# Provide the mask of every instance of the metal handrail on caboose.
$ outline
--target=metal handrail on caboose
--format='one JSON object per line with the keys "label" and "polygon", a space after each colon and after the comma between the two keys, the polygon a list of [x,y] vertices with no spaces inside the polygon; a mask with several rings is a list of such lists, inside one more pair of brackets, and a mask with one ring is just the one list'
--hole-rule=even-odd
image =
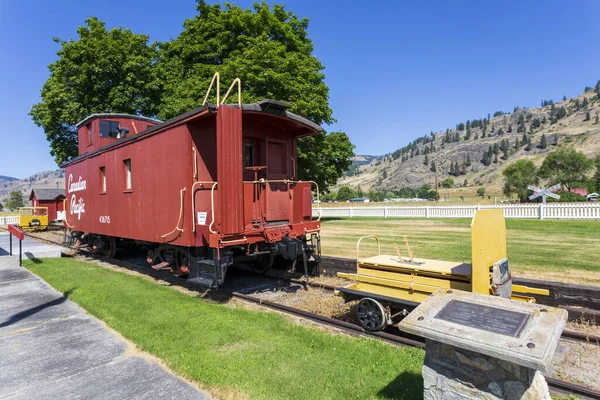
{"label": "metal handrail on caboose", "polygon": [[221,101],[220,98],[220,76],[219,72],[215,72],[212,78],[209,86],[201,106],[203,106],[207,103],[208,97],[213,86],[216,81],[216,105],[217,109],[221,104],[222,106],[229,95],[234,86],[237,84],[238,102],[238,107],[241,108],[241,82],[240,78],[235,78],[229,87],[225,95]]}

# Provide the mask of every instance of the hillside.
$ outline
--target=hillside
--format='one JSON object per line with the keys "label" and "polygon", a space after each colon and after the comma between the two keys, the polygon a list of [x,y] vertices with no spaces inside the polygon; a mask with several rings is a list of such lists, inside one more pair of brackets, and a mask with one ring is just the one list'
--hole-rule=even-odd
{"label": "hillside", "polygon": [[18,180],[20,179],[12,177],[0,175],[0,183],[7,182],[9,182]]}
{"label": "hillside", "polygon": [[[64,175],[64,170],[56,170],[54,171],[46,171],[37,173],[27,178],[21,180],[14,178],[0,176],[0,201],[8,196],[11,191],[21,191],[23,194],[28,196],[30,192],[33,188],[48,189],[53,189],[57,188],[57,182],[59,188],[65,188]],[[2,180],[2,178],[10,178],[8,179]]]}
{"label": "hillside", "polygon": [[[539,166],[546,154],[563,146],[571,146],[591,157],[600,154],[600,126],[598,122],[600,111],[599,98],[600,82],[595,89],[587,88],[586,92],[578,96],[555,103],[543,100],[542,107],[516,109],[511,113],[497,112],[487,117],[457,124],[456,128],[427,135],[392,153],[380,156],[356,156],[369,163],[356,163],[346,176],[339,180],[337,186],[346,185],[356,189],[360,187],[364,191],[371,189],[397,190],[403,187],[415,188],[427,183],[433,185],[435,176],[430,164],[434,159],[437,164],[438,177],[440,181],[449,176],[453,178],[456,185],[462,185],[466,179],[468,185],[484,186],[491,189],[499,189],[503,183],[502,172],[507,165],[519,159],[530,159]],[[488,160],[484,160],[484,154],[497,144],[496,153]],[[509,148],[504,161],[501,142],[508,139]],[[547,147],[539,146],[544,134],[546,138]],[[553,144],[558,137],[558,145]],[[517,141],[520,147],[514,148]]]}

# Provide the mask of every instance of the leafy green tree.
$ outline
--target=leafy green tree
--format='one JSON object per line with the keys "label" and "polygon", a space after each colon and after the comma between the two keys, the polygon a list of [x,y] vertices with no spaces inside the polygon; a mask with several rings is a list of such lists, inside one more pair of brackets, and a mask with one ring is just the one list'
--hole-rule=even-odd
{"label": "leafy green tree", "polygon": [[297,154],[298,164],[298,174],[300,179],[316,181],[322,191],[326,192],[330,186],[334,185],[352,163],[352,157],[354,157],[354,147],[349,140],[348,136],[343,132],[333,132],[316,136],[304,138],[298,141],[298,150]]}
{"label": "leafy green tree", "polygon": [[485,193],[486,191],[484,187],[481,187],[477,189],[477,195],[483,197],[485,196]]}
{"label": "leafy green tree", "polygon": [[4,208],[3,204],[0,202],[0,211]]}
{"label": "leafy green tree", "polygon": [[532,148],[532,144],[531,137],[528,137],[527,139],[526,148],[525,146],[525,151],[530,151]]}
{"label": "leafy green tree", "polygon": [[53,39],[61,46],[57,53],[58,59],[49,65],[50,76],[43,86],[41,93],[41,101],[33,106],[30,113],[35,123],[43,129],[50,144],[51,152],[57,163],[65,162],[77,155],[77,132],[75,124],[92,113],[115,112],[153,116],[157,114],[161,84],[155,73],[156,51],[152,46],[148,46],[148,36],[134,33],[128,29],[118,28],[107,30],[103,22],[94,17],[85,20],[86,25],[77,28],[78,40],[69,40]]}
{"label": "leafy green tree", "polygon": [[20,207],[24,207],[24,204],[22,194],[20,191],[12,191],[9,193],[9,197],[5,200],[5,204],[8,209],[11,210],[15,210]]}
{"label": "leafy green tree", "polygon": [[509,165],[503,172],[505,183],[504,182],[503,192],[507,197],[511,197],[515,193],[522,203],[528,201],[529,190],[526,188],[530,185],[535,185],[539,182],[538,175],[538,169],[532,161],[528,160],[517,160],[517,161]]}
{"label": "leafy green tree", "polygon": [[452,178],[448,177],[442,181],[442,187],[446,188],[450,188],[454,186],[454,181]]}
{"label": "leafy green tree", "polygon": [[[182,33],[172,41],[160,44],[158,69],[165,87],[158,115],[163,118],[169,118],[199,106],[214,72],[218,70],[224,82],[230,82],[237,77],[241,78],[244,103],[254,102],[267,97],[292,103],[292,111],[318,124],[335,122],[328,101],[329,90],[324,80],[324,66],[313,54],[313,42],[308,36],[308,18],[300,19],[281,5],[274,5],[271,10],[266,2],[256,3],[250,8],[244,9],[230,3],[209,5],[201,0],[197,4],[198,15],[185,21]],[[300,179],[313,179],[324,189],[333,184],[350,165],[353,154],[353,147],[345,133],[338,132],[298,140],[298,169]]]}
{"label": "leafy green tree", "polygon": [[588,174],[594,168],[594,164],[593,160],[588,158],[582,153],[571,148],[569,149],[562,149],[548,154],[541,165],[539,172],[540,177],[547,180],[551,183],[559,183],[565,186],[570,193],[573,184],[579,182],[586,180]]}
{"label": "leafy green tree", "polygon": [[427,154],[425,154],[423,163],[425,166],[429,165],[429,159]]}
{"label": "leafy green tree", "polygon": [[537,146],[541,149],[546,149],[547,147],[547,141],[546,136],[547,135],[543,134],[542,135],[539,146]]}
{"label": "leafy green tree", "polygon": [[352,198],[356,197],[356,193],[354,190],[347,186],[344,186],[340,187],[337,193],[336,199],[339,201],[346,201],[351,199]]}
{"label": "leafy green tree", "polygon": [[418,188],[417,193],[416,192],[417,197],[424,199],[435,199],[435,190],[431,190],[431,185],[427,184],[423,184],[422,186]]}
{"label": "leafy green tree", "polygon": [[587,110],[586,115],[584,121],[589,121],[591,118],[589,110],[588,112]]}
{"label": "leafy green tree", "polygon": [[595,122],[595,124],[599,124],[599,115],[596,115],[595,120],[594,124]]}
{"label": "leafy green tree", "polygon": [[[221,81],[229,83],[236,77],[241,77],[243,102],[248,103],[267,98],[285,101],[292,104],[292,111],[318,124],[328,124],[335,121],[328,103],[328,88],[324,82],[323,65],[313,54],[313,46],[308,34],[308,19],[300,19],[280,5],[268,6],[264,1],[246,9],[227,3],[210,5],[201,0],[197,4],[198,15],[185,21],[182,33],[171,41],[149,46],[147,35],[137,35],[126,29],[105,30],[104,23],[94,18],[86,20],[87,25],[78,30],[78,40],[65,41],[57,40],[61,47],[58,60],[50,65],[50,76],[42,91],[42,101],[32,107],[31,114],[35,122],[43,127],[51,144],[52,153],[59,164],[77,155],[77,139],[74,124],[93,112],[120,112],[168,119],[200,106],[215,70],[221,73]],[[315,180],[324,192],[350,167],[354,147],[344,132],[335,132],[299,139],[298,144],[298,178]]]}

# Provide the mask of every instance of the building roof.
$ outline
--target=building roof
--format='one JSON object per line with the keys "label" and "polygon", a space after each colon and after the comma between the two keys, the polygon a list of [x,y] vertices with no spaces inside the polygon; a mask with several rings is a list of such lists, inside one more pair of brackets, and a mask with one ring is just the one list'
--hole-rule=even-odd
{"label": "building roof", "polygon": [[66,197],[64,189],[32,189],[31,193],[28,199],[32,201],[34,194],[38,201],[47,201],[56,200],[60,197]]}

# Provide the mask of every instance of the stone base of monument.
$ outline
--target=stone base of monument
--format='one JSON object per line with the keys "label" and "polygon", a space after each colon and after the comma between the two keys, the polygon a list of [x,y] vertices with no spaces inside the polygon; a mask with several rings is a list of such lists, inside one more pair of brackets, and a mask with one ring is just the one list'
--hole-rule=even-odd
{"label": "stone base of monument", "polygon": [[426,356],[422,372],[424,381],[424,399],[504,399],[508,400],[525,399],[550,399],[547,384],[542,374],[549,365],[559,340],[567,318],[567,311],[546,306],[460,291],[439,289],[399,323],[400,330],[426,338]]}
{"label": "stone base of monument", "polygon": [[539,371],[499,359],[431,340],[426,340],[426,354],[425,361],[422,371],[424,382],[424,399],[429,400],[454,399],[482,399],[486,400],[507,399],[514,399],[551,400],[548,386],[543,376]]}

